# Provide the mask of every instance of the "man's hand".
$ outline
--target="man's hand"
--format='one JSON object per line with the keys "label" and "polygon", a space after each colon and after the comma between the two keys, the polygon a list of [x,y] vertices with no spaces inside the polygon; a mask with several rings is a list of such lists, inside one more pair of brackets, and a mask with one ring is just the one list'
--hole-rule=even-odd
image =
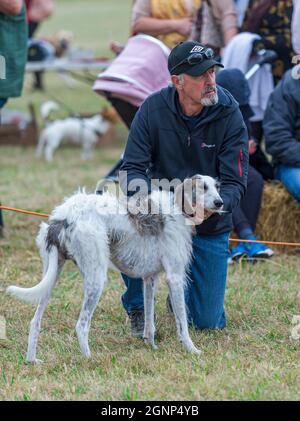
{"label": "man's hand", "polygon": [[17,16],[21,11],[23,3],[23,0],[0,0],[0,12],[7,15],[13,16]]}
{"label": "man's hand", "polygon": [[189,37],[190,34],[192,30],[194,20],[190,17],[188,17],[186,18],[176,19],[178,20],[174,21],[175,28],[174,28],[176,33],[177,32],[185,37]]}
{"label": "man's hand", "polygon": [[257,144],[255,140],[254,139],[250,139],[248,143],[249,155],[251,155],[255,153],[257,149]]}
{"label": "man's hand", "polygon": [[211,215],[213,215],[215,212],[210,211],[206,210],[204,210],[204,220],[208,219]]}

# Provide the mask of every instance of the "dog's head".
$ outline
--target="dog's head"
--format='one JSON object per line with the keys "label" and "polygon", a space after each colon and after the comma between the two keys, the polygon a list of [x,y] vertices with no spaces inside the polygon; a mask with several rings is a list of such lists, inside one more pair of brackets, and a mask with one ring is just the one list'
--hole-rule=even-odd
{"label": "dog's head", "polygon": [[199,175],[197,174],[192,177],[187,179],[176,188],[175,195],[175,199],[177,204],[183,212],[185,216],[189,218],[194,225],[201,224],[204,220],[207,212],[218,213],[222,211],[223,207],[223,201],[219,193],[220,187],[220,183],[215,179],[209,176]]}
{"label": "dog's head", "polygon": [[92,117],[88,118],[84,120],[86,125],[92,129],[100,135],[104,134],[108,131],[111,126],[111,123],[107,120],[102,117],[102,115],[98,114],[97,114]]}
{"label": "dog's head", "polygon": [[52,44],[55,48],[56,54],[57,57],[61,57],[67,53],[70,49],[72,43],[74,39],[74,35],[72,32],[64,30],[59,30],[54,36],[49,39]]}

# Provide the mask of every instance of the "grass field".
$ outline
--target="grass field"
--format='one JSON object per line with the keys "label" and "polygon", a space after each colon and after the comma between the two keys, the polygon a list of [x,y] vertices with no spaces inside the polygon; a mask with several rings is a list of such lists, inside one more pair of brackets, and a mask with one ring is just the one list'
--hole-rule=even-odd
{"label": "grass field", "polygon": [[[100,304],[95,311],[90,333],[91,359],[86,361],[80,352],[75,332],[75,326],[82,302],[82,287],[81,278],[74,264],[67,264],[44,316],[37,357],[45,361],[43,365],[33,366],[25,364],[28,328],[35,309],[3,294],[7,286],[13,284],[31,286],[40,281],[41,265],[35,242],[40,218],[5,212],[6,234],[4,239],[0,239],[0,317],[5,318],[7,339],[0,341],[0,400],[224,400],[298,400],[300,392],[300,339],[292,335],[293,317],[300,314],[299,278],[300,274],[299,255],[289,256],[278,253],[274,259],[251,265],[242,263],[229,268],[226,302],[228,325],[224,331],[190,331],[194,342],[203,352],[201,357],[189,355],[177,341],[174,319],[166,312],[165,303],[167,292],[164,282],[160,282],[156,304],[158,350],[149,349],[142,341],[130,338],[130,327],[120,301],[124,286],[117,272],[109,272],[109,281]],[[79,186],[86,186],[88,191],[93,191],[97,181],[119,157],[127,132],[120,127],[120,142],[109,148],[97,149],[93,159],[87,162],[80,161],[79,149],[61,148],[52,164],[34,159],[34,150],[29,148],[0,147],[1,200],[3,204],[49,213],[65,196],[71,195]],[[62,28],[78,31],[78,38],[85,48],[94,48],[103,53],[111,36],[122,41],[126,39],[130,1],[61,1],[57,2],[57,16],[43,26],[44,34]],[[59,95],[77,110],[93,110],[101,99],[83,86],[70,91],[55,75],[47,76],[47,87],[55,94]],[[39,105],[43,95],[34,93],[26,86],[23,98],[12,101],[10,107],[24,109],[29,100]],[[95,34],[99,27],[99,44],[95,43]]]}

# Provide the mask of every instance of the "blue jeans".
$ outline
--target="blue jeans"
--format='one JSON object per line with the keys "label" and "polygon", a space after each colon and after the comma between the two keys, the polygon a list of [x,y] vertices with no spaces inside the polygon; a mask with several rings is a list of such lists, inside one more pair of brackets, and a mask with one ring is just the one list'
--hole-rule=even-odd
{"label": "blue jeans", "polygon": [[275,169],[275,178],[281,181],[286,188],[297,201],[300,202],[300,167],[294,167],[283,165],[278,165]]}
{"label": "blue jeans", "polygon": [[[229,255],[229,249],[228,245],[229,233],[210,236],[198,235],[193,238],[193,257],[188,275],[190,279],[185,290],[185,299],[189,324],[198,329],[216,328],[220,329],[226,327],[226,318],[224,308],[224,301],[227,273],[227,262]],[[127,313],[137,310],[143,310],[143,283],[141,279],[135,279],[122,274],[123,279],[127,287],[127,291],[122,295],[122,302]]]}
{"label": "blue jeans", "polygon": [[4,106],[7,101],[7,99],[5,98],[0,98],[0,109]]}

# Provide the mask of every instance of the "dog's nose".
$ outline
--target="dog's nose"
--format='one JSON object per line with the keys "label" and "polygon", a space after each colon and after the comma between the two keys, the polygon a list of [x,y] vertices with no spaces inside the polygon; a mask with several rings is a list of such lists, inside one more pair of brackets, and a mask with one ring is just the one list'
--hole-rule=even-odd
{"label": "dog's nose", "polygon": [[223,206],[223,201],[219,199],[215,200],[214,199],[214,203],[215,207],[219,209],[220,208]]}

